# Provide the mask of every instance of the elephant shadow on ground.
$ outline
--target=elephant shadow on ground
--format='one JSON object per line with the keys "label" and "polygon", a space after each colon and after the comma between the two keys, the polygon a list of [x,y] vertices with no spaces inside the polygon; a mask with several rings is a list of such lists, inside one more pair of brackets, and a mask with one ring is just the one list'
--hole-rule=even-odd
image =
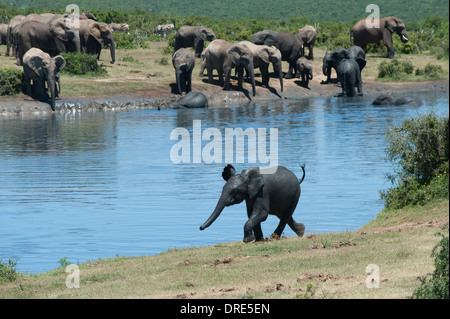
{"label": "elephant shadow on ground", "polygon": [[[181,94],[178,89],[177,83],[170,83],[169,85],[171,89],[171,94],[181,95]],[[190,92],[191,91],[187,91],[186,94]]]}
{"label": "elephant shadow on ground", "polygon": [[303,81],[299,80],[295,80],[294,83],[299,86],[309,90],[310,90],[312,89],[308,87]]}

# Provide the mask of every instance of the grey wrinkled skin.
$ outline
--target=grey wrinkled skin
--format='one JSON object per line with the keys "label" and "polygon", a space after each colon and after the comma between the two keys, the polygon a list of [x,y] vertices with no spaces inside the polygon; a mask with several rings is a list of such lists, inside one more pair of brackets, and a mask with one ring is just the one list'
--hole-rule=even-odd
{"label": "grey wrinkled skin", "polygon": [[168,108],[176,109],[181,108],[201,108],[208,107],[208,100],[206,96],[202,93],[200,92],[193,92],[191,91],[184,96],[179,100],[170,104],[169,104]]}

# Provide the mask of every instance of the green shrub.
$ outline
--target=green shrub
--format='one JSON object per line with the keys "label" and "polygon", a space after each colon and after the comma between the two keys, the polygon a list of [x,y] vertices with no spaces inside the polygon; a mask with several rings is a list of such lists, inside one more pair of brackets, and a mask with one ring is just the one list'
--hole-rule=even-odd
{"label": "green shrub", "polygon": [[394,187],[380,193],[385,202],[385,207],[397,209],[409,205],[422,205],[434,199],[449,197],[448,183],[449,171],[449,116],[439,118],[433,113],[404,121],[400,127],[392,127],[387,134],[388,147],[386,151],[389,159],[399,166],[395,173],[388,176]]}
{"label": "green shrub", "polygon": [[408,74],[413,74],[414,68],[411,62],[407,60],[392,59],[391,61],[385,62],[380,63],[378,70],[378,78],[384,78],[388,77],[390,78],[399,79]]}
{"label": "green shrub", "polygon": [[17,264],[17,262],[10,259],[9,258],[8,263],[7,263],[0,259],[0,282],[9,282],[13,281],[17,278],[18,274],[15,268]]}
{"label": "green shrub", "polygon": [[1,70],[0,71],[0,96],[12,96],[24,92],[25,84],[25,77],[22,70],[14,69],[10,68]]}
{"label": "green shrub", "polygon": [[[434,247],[430,257],[434,257],[434,264],[435,268],[434,272],[423,277],[418,278],[421,283],[419,287],[415,289],[411,298],[416,299],[449,299],[449,237],[444,235],[441,233],[437,233],[437,235],[442,237],[441,241]],[[448,225],[446,228],[448,232]]]}
{"label": "green shrub", "polygon": [[116,32],[115,31],[114,36],[116,47],[116,49],[135,49],[137,48],[137,44],[135,43],[135,39],[133,34],[128,34],[125,32]]}
{"label": "green shrub", "polygon": [[67,74],[76,75],[81,75],[98,76],[105,75],[107,72],[105,68],[99,65],[96,56],[88,54],[72,52],[70,53],[65,53],[62,55],[65,59],[67,63],[65,68],[61,71]]}

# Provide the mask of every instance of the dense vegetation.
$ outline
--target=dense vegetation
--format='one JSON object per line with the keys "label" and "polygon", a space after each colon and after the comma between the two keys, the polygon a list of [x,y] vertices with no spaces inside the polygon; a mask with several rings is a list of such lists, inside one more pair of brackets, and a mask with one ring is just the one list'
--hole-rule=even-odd
{"label": "dense vegetation", "polygon": [[18,94],[24,90],[25,82],[25,77],[22,71],[23,70],[19,70],[10,68],[5,68],[7,69],[0,70],[0,96],[10,96]]}
{"label": "dense vegetation", "polygon": [[[305,17],[314,22],[322,21],[347,22],[367,16],[365,9],[370,2],[362,0],[342,0],[338,2],[332,2],[325,0],[308,1],[304,0],[285,0],[281,1],[263,0],[230,0],[224,1],[212,0],[208,1],[202,0],[192,0],[187,2],[183,0],[130,0],[126,1],[116,0],[77,0],[75,3],[85,10],[127,10],[138,8],[144,11],[171,16],[176,15],[190,16],[195,15],[203,15],[223,20],[246,18],[246,19],[261,18],[285,21],[291,18]],[[437,14],[448,19],[449,11],[449,3],[445,0],[432,0],[426,1],[414,0],[410,1],[404,0],[393,1],[379,0],[375,3],[379,6],[382,17],[391,15],[400,17],[408,22],[417,21],[428,15]],[[22,8],[38,8],[59,9],[64,8],[69,2],[65,0],[1,0],[6,4]]]}
{"label": "dense vegetation", "polygon": [[400,127],[392,127],[387,134],[388,147],[387,152],[388,158],[396,164],[397,168],[394,174],[388,176],[394,187],[382,192],[381,196],[385,201],[385,207],[389,209],[398,209],[410,205],[423,205],[435,199],[449,199],[449,117],[439,117],[432,113],[415,118],[405,120]]}
{"label": "dense vegetation", "polygon": [[[419,277],[421,284],[413,293],[412,298],[417,299],[449,299],[449,237],[441,233],[436,234],[441,236],[441,240],[433,249],[430,257],[434,257],[434,264],[435,268],[434,272],[422,277]],[[448,231],[448,225],[445,229]]]}
{"label": "dense vegetation", "polygon": [[[108,23],[114,22],[121,23],[129,23],[131,30],[131,34],[117,34],[117,48],[133,49],[139,46],[144,47],[148,45],[146,41],[156,41],[161,40],[159,36],[154,34],[155,27],[159,24],[174,23],[176,28],[182,25],[203,25],[214,30],[218,38],[230,41],[240,41],[250,39],[251,35],[264,29],[279,30],[285,30],[296,33],[298,29],[307,24],[313,25],[317,30],[316,46],[325,46],[330,50],[351,45],[349,30],[358,19],[367,15],[364,7],[358,16],[339,19],[334,18],[340,14],[327,9],[327,15],[318,18],[304,11],[294,15],[287,15],[259,18],[243,18],[239,15],[243,10],[234,10],[232,15],[219,19],[217,15],[204,16],[188,15],[191,13],[187,8],[184,15],[179,14],[169,15],[160,11],[148,12],[142,9],[124,10],[117,10],[122,6],[117,6],[107,11],[108,6],[103,7],[104,10],[92,9],[97,7],[93,5],[85,7],[101,21]],[[394,36],[394,45],[396,52],[407,53],[420,53],[428,50],[439,58],[448,58],[449,46],[449,25],[448,16],[441,15],[446,9],[434,10],[433,15],[425,16],[427,4],[417,4],[409,3],[407,8],[421,8],[421,10],[413,10],[420,13],[420,20],[412,19],[407,20],[403,11],[388,13],[397,15],[405,19],[410,40],[408,43],[402,43],[398,36]],[[49,9],[21,9],[0,5],[0,22],[6,22],[15,15],[36,12],[40,13],[49,11]],[[381,44],[369,46],[366,51],[382,55],[386,54],[386,48]],[[169,44],[173,43],[174,35],[173,33],[165,39]],[[263,10],[269,12],[282,12],[282,7],[272,10]],[[346,12],[345,5],[340,5],[338,12]],[[44,0],[35,2],[36,6],[46,4]],[[11,1],[7,4],[13,3],[21,5],[27,2]],[[132,7],[133,3],[126,2],[127,9]],[[54,8],[58,2],[54,5],[48,4],[48,8]],[[80,6],[90,2],[80,1]],[[63,13],[64,9],[54,11]],[[214,0],[206,3],[216,3]],[[448,3],[444,2],[446,6],[448,11]],[[435,8],[440,8],[437,3]],[[353,8],[351,12],[357,12]],[[210,12],[205,10],[205,14]]]}

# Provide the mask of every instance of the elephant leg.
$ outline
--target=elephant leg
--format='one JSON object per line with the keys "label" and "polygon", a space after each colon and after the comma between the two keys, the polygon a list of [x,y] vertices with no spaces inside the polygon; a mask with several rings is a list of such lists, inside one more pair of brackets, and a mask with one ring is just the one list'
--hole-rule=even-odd
{"label": "elephant leg", "polygon": [[305,227],[303,223],[299,223],[295,222],[295,221],[291,215],[291,217],[287,223],[292,230],[300,237],[302,237],[303,236],[305,231]]}
{"label": "elephant leg", "polygon": [[292,215],[297,205],[299,197],[297,197],[297,198],[285,212],[283,215],[281,215],[279,224],[278,225],[274,232],[279,237],[281,237],[281,235],[287,223],[292,219]]}
{"label": "elephant leg", "polygon": [[269,87],[269,71],[268,73],[269,65],[267,64],[261,64],[259,68],[261,73],[262,81],[263,86],[268,87]]}
{"label": "elephant leg", "polygon": [[186,86],[186,93],[190,92],[191,91],[192,77],[192,71],[190,71],[186,76],[187,85]]}
{"label": "elephant leg", "polygon": [[238,88],[239,90],[243,90],[243,80],[244,72],[244,68],[243,66],[239,66],[237,67],[238,77]]}
{"label": "elephant leg", "polygon": [[27,76],[25,76],[26,85],[27,95],[31,97],[33,96],[32,91],[31,83],[31,79]]}
{"label": "elephant leg", "polygon": [[213,81],[213,71],[212,67],[208,66],[207,65],[208,81],[211,84]]}
{"label": "elephant leg", "polygon": [[[230,88],[230,84],[231,68],[227,68],[223,70],[224,76],[223,75],[219,75],[219,81],[220,79],[223,83],[223,89],[225,90],[229,90]],[[225,80],[224,78],[225,76]]]}
{"label": "elephant leg", "polygon": [[289,63],[289,69],[287,74],[286,74],[284,78],[286,79],[290,79],[293,78],[296,67],[295,66],[295,61],[294,63],[290,62]]}
{"label": "elephant leg", "polygon": [[206,63],[204,58],[201,64],[200,73],[199,71],[199,76],[204,76],[204,71],[206,67]]}
{"label": "elephant leg", "polygon": [[392,41],[392,34],[386,28],[383,33],[383,43],[386,47],[388,52],[388,58],[394,58],[394,49]]}
{"label": "elephant leg", "polygon": [[[260,223],[266,219],[268,215],[268,214],[265,209],[261,210],[253,210],[253,211],[250,217],[244,226],[244,237],[243,241],[246,242],[250,242],[256,239],[256,237],[252,232],[255,228],[256,227],[260,227]],[[261,235],[261,239],[262,237],[262,230],[260,233],[260,229],[256,228],[256,235]]]}
{"label": "elephant leg", "polygon": [[[260,241],[264,239],[263,233],[261,227],[261,223],[259,223],[254,226],[253,231],[255,238],[256,241]],[[253,211],[253,203],[249,201],[246,201],[247,213],[248,218],[250,219],[251,216]]]}

